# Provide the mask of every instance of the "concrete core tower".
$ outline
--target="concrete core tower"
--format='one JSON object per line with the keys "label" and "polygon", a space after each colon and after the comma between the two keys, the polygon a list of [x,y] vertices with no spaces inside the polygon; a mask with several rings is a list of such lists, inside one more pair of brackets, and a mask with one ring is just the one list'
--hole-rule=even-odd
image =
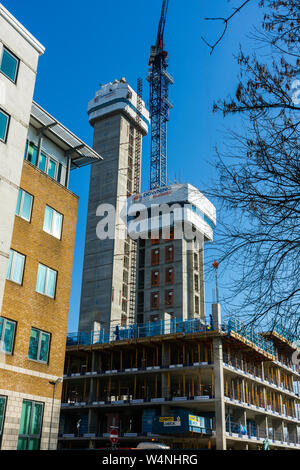
{"label": "concrete core tower", "polygon": [[[92,165],[91,172],[86,234],[79,325],[79,331],[95,331],[99,329],[108,330],[110,326],[121,324],[125,326],[129,320],[129,303],[131,291],[136,286],[131,286],[131,272],[132,258],[131,254],[135,248],[135,244],[128,237],[122,238],[118,232],[121,220],[118,211],[120,204],[132,194],[140,190],[141,146],[142,137],[148,133],[149,115],[144,103],[124,78],[102,86],[88,106],[89,120],[94,129],[94,149],[103,157],[103,161]],[[112,236],[108,239],[100,240],[96,233],[96,227],[101,219],[96,214],[97,208],[102,204],[109,204],[116,208],[115,222]]]}

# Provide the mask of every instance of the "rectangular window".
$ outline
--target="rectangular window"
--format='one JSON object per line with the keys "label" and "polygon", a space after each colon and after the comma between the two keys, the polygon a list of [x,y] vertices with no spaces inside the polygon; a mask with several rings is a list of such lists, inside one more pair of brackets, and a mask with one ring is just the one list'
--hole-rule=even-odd
{"label": "rectangular window", "polygon": [[16,83],[19,65],[19,59],[4,47],[3,48],[3,49],[0,68],[1,72],[12,81]]}
{"label": "rectangular window", "polygon": [[48,363],[49,352],[50,338],[50,334],[34,328],[32,328],[31,331],[28,356],[29,359],[44,363]]}
{"label": "rectangular window", "polygon": [[194,288],[197,292],[199,289],[199,277],[196,273],[194,277]]}
{"label": "rectangular window", "polygon": [[198,270],[198,256],[195,252],[194,254],[194,269],[197,270]]}
{"label": "rectangular window", "polygon": [[41,264],[39,264],[38,271],[36,287],[36,291],[41,294],[54,298],[55,296],[56,284],[57,272]]}
{"label": "rectangular window", "polygon": [[47,174],[52,178],[54,179],[56,174],[56,162],[54,160],[50,159],[49,158],[48,165]]}
{"label": "rectangular window", "polygon": [[171,230],[170,231],[169,238],[165,238],[163,239],[167,242],[174,240],[174,227],[173,227],[169,229]]}
{"label": "rectangular window", "polygon": [[174,280],[174,268],[169,268],[165,270],[165,283],[168,284],[173,284]]}
{"label": "rectangular window", "polygon": [[38,150],[36,146],[31,142],[27,142],[27,144],[25,152],[25,159],[27,160],[34,165],[38,164],[37,163],[37,154]]}
{"label": "rectangular window", "polygon": [[9,260],[8,267],[7,275],[7,279],[21,285],[23,280],[23,276],[25,260],[25,256],[13,250],[10,250]]}
{"label": "rectangular window", "polygon": [[151,264],[152,266],[157,265],[159,264],[160,256],[160,250],[158,249],[154,249],[152,250],[151,251]]}
{"label": "rectangular window", "polygon": [[152,271],[151,274],[151,287],[154,287],[159,286],[160,279],[160,275],[159,271]]}
{"label": "rectangular window", "polygon": [[0,439],[3,432],[4,420],[5,416],[6,406],[7,397],[4,396],[0,396]]}
{"label": "rectangular window", "polygon": [[173,306],[174,292],[173,290],[169,291],[166,291],[165,294],[165,305],[168,306]]}
{"label": "rectangular window", "polygon": [[159,308],[159,293],[157,292],[155,292],[150,294],[150,306],[151,310],[154,310]]}
{"label": "rectangular window", "polygon": [[199,314],[199,297],[197,296],[195,296],[195,313],[198,314]]}
{"label": "rectangular window", "polygon": [[42,427],[43,409],[43,403],[33,402],[34,401],[23,400],[20,426],[19,433],[19,437],[18,441],[17,450],[39,450],[40,446],[41,431]]}
{"label": "rectangular window", "polygon": [[6,143],[8,131],[9,124],[10,120],[10,116],[6,113],[0,109],[0,140]]}
{"label": "rectangular window", "polygon": [[32,206],[33,198],[30,194],[25,191],[21,189],[19,189],[18,199],[17,204],[16,215],[26,220],[26,221],[30,221],[31,217]]}
{"label": "rectangular window", "polygon": [[16,326],[16,322],[14,321],[9,320],[3,317],[0,317],[0,351],[3,353],[12,354],[13,350],[15,334]]}
{"label": "rectangular window", "polygon": [[46,206],[45,210],[43,230],[53,236],[59,239],[61,238],[62,224],[63,216],[59,213],[53,209],[48,206]]}
{"label": "rectangular window", "polygon": [[165,249],[165,262],[172,262],[174,259],[174,247],[172,246],[167,246]]}
{"label": "rectangular window", "polygon": [[46,170],[47,162],[47,158],[45,154],[41,153],[39,159],[38,167],[41,171],[45,172]]}

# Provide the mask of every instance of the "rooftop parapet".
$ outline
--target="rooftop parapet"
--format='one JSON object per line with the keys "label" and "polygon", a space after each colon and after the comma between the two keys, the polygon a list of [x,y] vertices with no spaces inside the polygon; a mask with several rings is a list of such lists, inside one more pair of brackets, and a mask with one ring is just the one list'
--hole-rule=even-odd
{"label": "rooftop parapet", "polygon": [[148,132],[148,128],[150,120],[149,111],[146,109],[144,101],[142,101],[141,111],[138,110],[138,94],[130,87],[125,78],[122,78],[101,86],[100,90],[96,92],[94,99],[89,102],[88,109],[89,120],[92,125],[98,119],[105,118],[106,116],[122,112],[131,119],[135,120],[141,131],[145,136]]}

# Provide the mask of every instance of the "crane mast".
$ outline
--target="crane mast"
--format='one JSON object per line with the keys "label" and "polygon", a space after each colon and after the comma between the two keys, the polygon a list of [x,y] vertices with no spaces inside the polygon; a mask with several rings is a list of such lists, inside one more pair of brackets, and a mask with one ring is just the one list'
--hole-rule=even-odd
{"label": "crane mast", "polygon": [[173,107],[169,99],[169,85],[174,83],[173,77],[167,72],[168,62],[168,54],[164,49],[164,33],[169,3],[169,0],[163,0],[161,15],[158,30],[157,38],[155,46],[152,46],[150,51],[148,80],[150,84],[150,106],[151,128],[151,153],[150,176],[150,189],[154,189],[162,186],[166,186],[167,182],[167,123],[169,119],[169,110]]}

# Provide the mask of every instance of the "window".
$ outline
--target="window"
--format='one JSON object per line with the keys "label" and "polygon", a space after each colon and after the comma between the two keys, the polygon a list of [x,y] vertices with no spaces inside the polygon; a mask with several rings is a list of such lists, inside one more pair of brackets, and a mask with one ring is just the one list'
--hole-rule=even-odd
{"label": "window", "polygon": [[174,258],[174,247],[172,246],[167,246],[165,249],[165,262],[172,262]]}
{"label": "window", "polygon": [[197,270],[198,270],[198,256],[195,252],[194,254],[194,269]]}
{"label": "window", "polygon": [[195,273],[194,280],[194,287],[197,292],[199,289],[199,276],[196,274]]}
{"label": "window", "polygon": [[159,271],[152,271],[151,274],[151,287],[159,286],[160,279],[160,275]]}
{"label": "window", "polygon": [[19,189],[18,199],[17,204],[16,215],[26,220],[26,221],[30,221],[31,217],[32,206],[33,198],[30,194],[25,191],[21,189]]}
{"label": "window", "polygon": [[16,322],[12,321],[11,321],[3,317],[0,317],[0,351],[8,354],[12,354],[13,350],[14,341],[16,326]]}
{"label": "window", "polygon": [[7,136],[10,119],[10,116],[6,113],[0,109],[0,140],[4,142],[5,143],[7,139]]}
{"label": "window", "polygon": [[34,402],[32,401],[24,400],[23,402],[22,409],[18,443],[17,450],[39,450],[40,446],[40,441],[42,424],[43,412],[43,403]]}
{"label": "window", "polygon": [[38,167],[44,172],[46,171],[47,159],[47,157],[42,153],[41,152],[39,159]]}
{"label": "window", "polygon": [[169,268],[165,270],[165,283],[168,284],[173,284],[174,280],[174,268]]}
{"label": "window", "polygon": [[27,144],[25,152],[25,159],[27,160],[34,165],[38,164],[37,163],[37,154],[38,150],[36,146],[31,142],[27,142]]}
{"label": "window", "polygon": [[62,224],[63,216],[59,213],[53,209],[48,206],[46,206],[45,210],[44,221],[43,230],[48,233],[59,239],[61,238]]}
{"label": "window", "polygon": [[151,244],[153,245],[158,244],[160,243],[160,239],[159,236],[158,237],[154,238],[156,237],[151,238]]}
{"label": "window", "polygon": [[7,279],[21,285],[22,284],[24,267],[25,260],[25,256],[13,250],[10,250],[9,260],[8,267],[7,275]]}
{"label": "window", "polygon": [[169,238],[168,236],[168,238],[164,238],[164,239],[166,242],[174,240],[174,227],[170,228]]}
{"label": "window", "polygon": [[154,265],[158,265],[159,263],[160,256],[160,252],[159,249],[155,249],[151,250],[151,263],[152,267]]}
{"label": "window", "polygon": [[169,291],[166,291],[165,294],[165,305],[168,306],[173,306],[174,292],[173,290]]}
{"label": "window", "polygon": [[150,307],[152,310],[160,308],[159,307],[159,293],[155,292],[156,293],[151,293],[150,298]]}
{"label": "window", "polygon": [[198,314],[199,314],[199,297],[197,296],[195,296],[195,313]]}
{"label": "window", "polygon": [[57,272],[47,267],[42,264],[39,264],[38,271],[36,287],[37,292],[50,297],[53,298],[55,297],[56,284]]}
{"label": "window", "polygon": [[48,157],[45,153],[41,152],[40,155],[38,164],[38,168],[42,171],[48,174],[51,178],[56,179],[57,173],[58,163],[52,158]]}
{"label": "window", "polygon": [[44,363],[48,363],[49,352],[50,338],[50,334],[40,330],[33,328],[31,330],[28,357],[29,359]]}
{"label": "window", "polygon": [[12,81],[16,83],[19,65],[19,59],[10,52],[4,47],[3,48],[3,49],[0,68],[1,72]]}
{"label": "window", "polygon": [[122,313],[123,311],[126,315],[127,313],[127,300],[123,299],[122,300]]}
{"label": "window", "polygon": [[3,431],[4,421],[4,420],[6,408],[6,404],[7,398],[4,396],[0,396],[0,439]]}

